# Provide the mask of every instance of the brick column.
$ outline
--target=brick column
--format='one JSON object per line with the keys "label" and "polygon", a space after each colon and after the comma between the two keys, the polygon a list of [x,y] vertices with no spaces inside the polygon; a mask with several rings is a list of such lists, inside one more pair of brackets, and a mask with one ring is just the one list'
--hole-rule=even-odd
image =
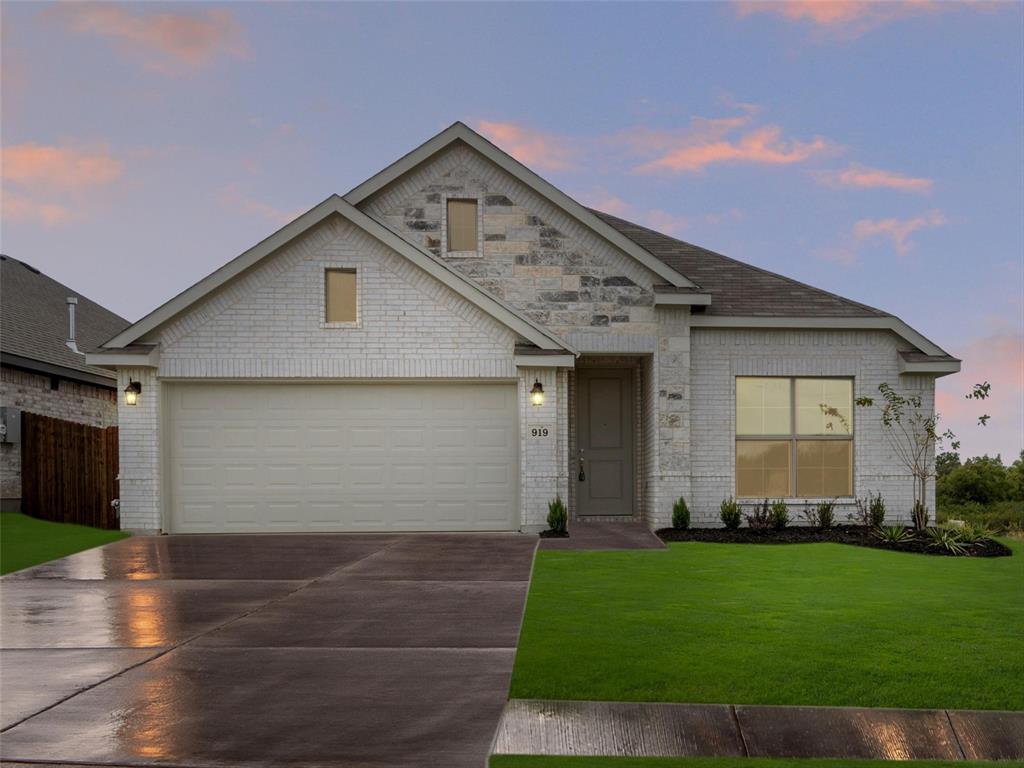
{"label": "brick column", "polygon": [[[119,437],[120,510],[121,528],[141,533],[157,533],[162,529],[161,512],[161,455],[159,438],[160,402],[160,382],[156,375],[156,368],[118,368],[118,415]],[[141,382],[142,390],[136,406],[126,406],[124,399],[124,390],[130,380]]]}

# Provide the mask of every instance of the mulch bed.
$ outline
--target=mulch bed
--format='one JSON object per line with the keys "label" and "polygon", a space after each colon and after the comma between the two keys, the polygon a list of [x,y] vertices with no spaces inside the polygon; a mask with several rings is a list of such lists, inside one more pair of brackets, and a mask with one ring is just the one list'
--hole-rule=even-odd
{"label": "mulch bed", "polygon": [[569,536],[568,531],[564,532],[559,532],[549,529],[543,531],[539,533],[539,538],[568,538]]}
{"label": "mulch bed", "polygon": [[[722,528],[694,528],[683,530],[664,528],[655,532],[665,542],[690,541],[721,543],[785,544],[819,542],[831,542],[889,550],[943,556],[955,556],[944,548],[932,546],[930,541],[916,539],[899,543],[885,542],[874,536],[869,528],[858,526],[838,526],[827,530],[805,527],[792,527],[779,531],[744,528],[729,530]],[[964,556],[975,557],[999,557],[1013,555],[1012,550],[998,541],[988,539],[968,547]]]}

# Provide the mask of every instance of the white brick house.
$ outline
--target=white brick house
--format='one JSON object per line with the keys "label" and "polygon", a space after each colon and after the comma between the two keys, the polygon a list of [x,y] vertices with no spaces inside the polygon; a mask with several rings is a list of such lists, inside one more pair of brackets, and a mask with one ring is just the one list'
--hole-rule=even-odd
{"label": "white brick house", "polygon": [[88,362],[117,369],[119,390],[137,389],[135,406],[120,397],[122,525],[137,530],[183,532],[252,531],[537,530],[544,527],[548,501],[560,494],[574,519],[638,519],[655,528],[668,524],[674,499],[685,496],[698,524],[715,524],[721,499],[783,498],[795,506],[835,498],[843,516],[858,495],[881,491],[894,519],[909,519],[913,484],[886,449],[877,424],[854,411],[852,399],[885,383],[933,402],[934,378],[959,370],[959,362],[893,316],[583,207],[459,122],[342,197],[333,196],[110,340]]}

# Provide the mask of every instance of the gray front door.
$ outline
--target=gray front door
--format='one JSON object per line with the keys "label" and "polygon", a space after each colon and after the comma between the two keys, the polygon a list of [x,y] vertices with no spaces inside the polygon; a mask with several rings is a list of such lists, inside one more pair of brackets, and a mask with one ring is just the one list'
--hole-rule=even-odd
{"label": "gray front door", "polygon": [[[578,492],[578,515],[583,516],[632,515],[634,494],[633,371],[629,369],[577,369],[577,432],[578,452],[576,468]],[[578,480],[581,466],[584,479]]]}

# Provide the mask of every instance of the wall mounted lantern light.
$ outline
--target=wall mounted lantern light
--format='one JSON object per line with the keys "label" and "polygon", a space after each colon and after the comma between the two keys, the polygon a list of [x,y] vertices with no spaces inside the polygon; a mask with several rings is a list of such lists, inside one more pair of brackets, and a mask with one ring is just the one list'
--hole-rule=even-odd
{"label": "wall mounted lantern light", "polygon": [[543,386],[539,380],[536,380],[530,392],[532,406],[541,406],[544,404],[545,398]]}
{"label": "wall mounted lantern light", "polygon": [[128,386],[124,389],[125,397],[125,404],[129,406],[135,406],[138,401],[138,397],[141,392],[141,383],[130,379]]}

